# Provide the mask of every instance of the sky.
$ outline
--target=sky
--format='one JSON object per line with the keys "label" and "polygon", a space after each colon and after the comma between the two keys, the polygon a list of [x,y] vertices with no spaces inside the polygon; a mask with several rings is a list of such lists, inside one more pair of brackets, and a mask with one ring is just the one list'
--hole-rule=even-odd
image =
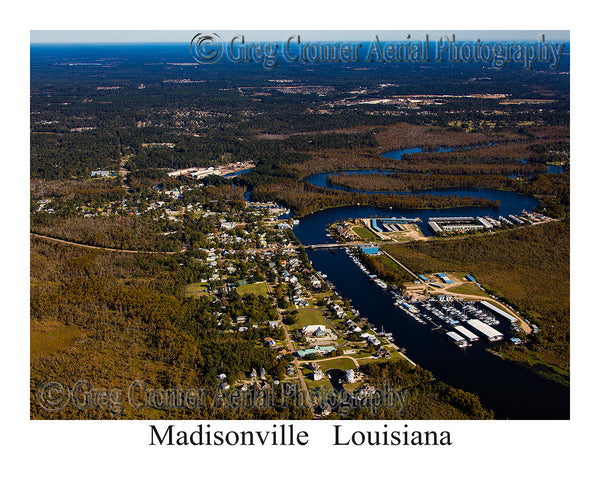
{"label": "sky", "polygon": [[189,43],[196,33],[217,33],[225,42],[238,34],[243,34],[256,41],[281,41],[292,35],[300,34],[305,36],[306,40],[315,41],[369,40],[377,33],[383,41],[405,41],[410,33],[412,41],[420,41],[427,33],[432,41],[441,35],[447,35],[456,34],[456,41],[475,41],[479,39],[483,41],[537,41],[543,33],[547,41],[562,42],[569,42],[569,30],[419,30],[273,30],[207,30],[187,30],[30,30],[30,40],[32,44],[49,43],[70,43],[74,44],[93,43]]}

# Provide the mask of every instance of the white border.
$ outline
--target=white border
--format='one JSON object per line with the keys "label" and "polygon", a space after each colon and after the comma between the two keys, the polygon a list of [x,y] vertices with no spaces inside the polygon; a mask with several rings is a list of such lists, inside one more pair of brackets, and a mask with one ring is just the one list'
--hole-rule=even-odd
{"label": "white border", "polygon": [[[587,215],[595,196],[584,192],[594,192],[597,175],[595,141],[598,137],[591,112],[595,113],[597,78],[592,72],[598,55],[591,10],[578,10],[576,2],[527,3],[513,0],[498,2],[337,2],[312,1],[292,2],[251,2],[208,5],[203,2],[150,2],[130,4],[109,0],[93,4],[71,1],[34,2],[22,5],[16,19],[7,13],[8,30],[2,31],[4,48],[3,89],[7,106],[2,115],[3,144],[10,147],[4,158],[6,188],[2,190],[5,264],[3,279],[4,306],[8,306],[5,322],[10,327],[4,331],[2,412],[8,424],[12,453],[4,455],[4,469],[53,478],[116,476],[120,477],[153,478],[188,474],[196,477],[232,475],[296,478],[331,475],[410,476],[464,478],[534,475],[538,478],[564,478],[584,469],[593,472],[596,412],[596,373],[592,368],[598,317],[586,292],[590,282],[596,282],[597,260]],[[572,212],[572,420],[560,422],[411,422],[411,426],[451,430],[456,445],[444,448],[384,447],[372,449],[327,446],[331,425],[320,422],[309,423],[315,448],[293,449],[171,447],[167,448],[148,447],[149,430],[146,422],[29,422],[28,293],[28,147],[29,29],[107,29],[177,29],[196,30],[273,29],[293,31],[300,29],[378,29],[383,30],[426,29],[542,29],[571,30],[572,60]],[[254,422],[243,422],[243,428],[250,428]],[[360,428],[367,429],[367,422],[361,422]]]}

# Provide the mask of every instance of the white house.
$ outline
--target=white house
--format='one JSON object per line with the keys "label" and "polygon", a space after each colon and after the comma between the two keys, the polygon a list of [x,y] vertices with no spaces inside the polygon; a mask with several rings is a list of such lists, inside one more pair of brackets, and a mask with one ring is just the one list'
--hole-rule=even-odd
{"label": "white house", "polygon": [[326,329],[324,325],[309,325],[302,328],[302,334],[308,337],[308,336],[321,337],[326,334]]}

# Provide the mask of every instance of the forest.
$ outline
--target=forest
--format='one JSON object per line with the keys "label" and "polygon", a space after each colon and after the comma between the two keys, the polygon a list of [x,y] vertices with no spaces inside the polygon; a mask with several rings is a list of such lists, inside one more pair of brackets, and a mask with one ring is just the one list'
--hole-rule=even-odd
{"label": "forest", "polygon": [[[277,313],[270,299],[249,294],[241,297],[235,293],[225,302],[211,301],[209,297],[185,298],[182,289],[188,281],[188,272],[179,266],[182,258],[154,255],[136,255],[94,251],[90,252],[73,247],[32,240],[31,251],[31,382],[32,392],[42,380],[49,378],[65,380],[85,379],[97,387],[112,388],[119,386],[126,391],[128,384],[144,378],[149,388],[202,388],[215,393],[218,374],[225,373],[232,380],[246,377],[252,368],[264,368],[275,375],[281,370],[271,350],[263,345],[264,330],[251,329],[243,335],[226,333],[217,324],[217,319],[234,318],[239,315],[246,315],[251,323],[261,324],[277,318]],[[311,412],[292,406],[276,411],[238,411],[211,409],[204,411],[180,411],[181,418],[269,418],[305,418]],[[32,401],[31,418],[96,418],[112,418],[112,412],[69,407],[57,414],[50,414]],[[127,408],[119,418],[166,418],[167,412]],[[277,336],[270,328],[268,335]]]}
{"label": "forest", "polygon": [[[493,412],[482,407],[478,397],[468,392],[450,387],[442,382],[436,380],[430,372],[418,366],[414,367],[405,361],[387,361],[366,364],[362,367],[364,372],[372,378],[373,385],[377,388],[382,388],[386,386],[399,389],[410,389],[410,395],[406,406],[402,413],[401,418],[430,420],[449,419],[493,419]],[[392,407],[378,409],[375,419],[391,419],[398,418],[398,412]],[[364,411],[359,410],[353,414],[353,418],[358,419],[369,418]]]}
{"label": "forest", "polygon": [[251,198],[260,201],[273,201],[278,202],[293,210],[296,216],[300,218],[311,213],[327,208],[352,205],[368,205],[387,208],[417,209],[434,208],[445,208],[475,206],[484,207],[497,206],[497,202],[481,198],[446,195],[440,196],[430,194],[416,195],[395,195],[360,193],[350,193],[327,189],[303,183],[298,183],[291,180],[283,180],[279,182],[263,185],[252,191]]}
{"label": "forest", "polygon": [[545,174],[532,176],[524,178],[514,178],[498,175],[451,175],[400,173],[392,173],[388,175],[378,174],[338,174],[327,176],[328,184],[361,191],[390,192],[416,192],[429,189],[462,188],[489,188],[514,191],[532,195],[542,200],[540,205],[535,209],[556,218],[563,218],[568,214],[570,185],[568,174]]}

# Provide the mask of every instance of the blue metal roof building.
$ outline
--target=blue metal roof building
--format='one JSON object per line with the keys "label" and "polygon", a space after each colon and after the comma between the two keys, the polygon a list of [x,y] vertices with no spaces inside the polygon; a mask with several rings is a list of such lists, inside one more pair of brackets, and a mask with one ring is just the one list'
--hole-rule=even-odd
{"label": "blue metal roof building", "polygon": [[449,284],[455,283],[444,273],[437,273],[436,276],[438,276],[444,283]]}
{"label": "blue metal roof building", "polygon": [[367,246],[361,247],[362,252],[368,255],[378,254],[379,252],[378,246],[376,245],[374,246]]}
{"label": "blue metal roof building", "polygon": [[371,225],[372,229],[378,232],[382,232],[382,230],[377,224],[377,220],[374,218],[372,218],[371,221]]}

